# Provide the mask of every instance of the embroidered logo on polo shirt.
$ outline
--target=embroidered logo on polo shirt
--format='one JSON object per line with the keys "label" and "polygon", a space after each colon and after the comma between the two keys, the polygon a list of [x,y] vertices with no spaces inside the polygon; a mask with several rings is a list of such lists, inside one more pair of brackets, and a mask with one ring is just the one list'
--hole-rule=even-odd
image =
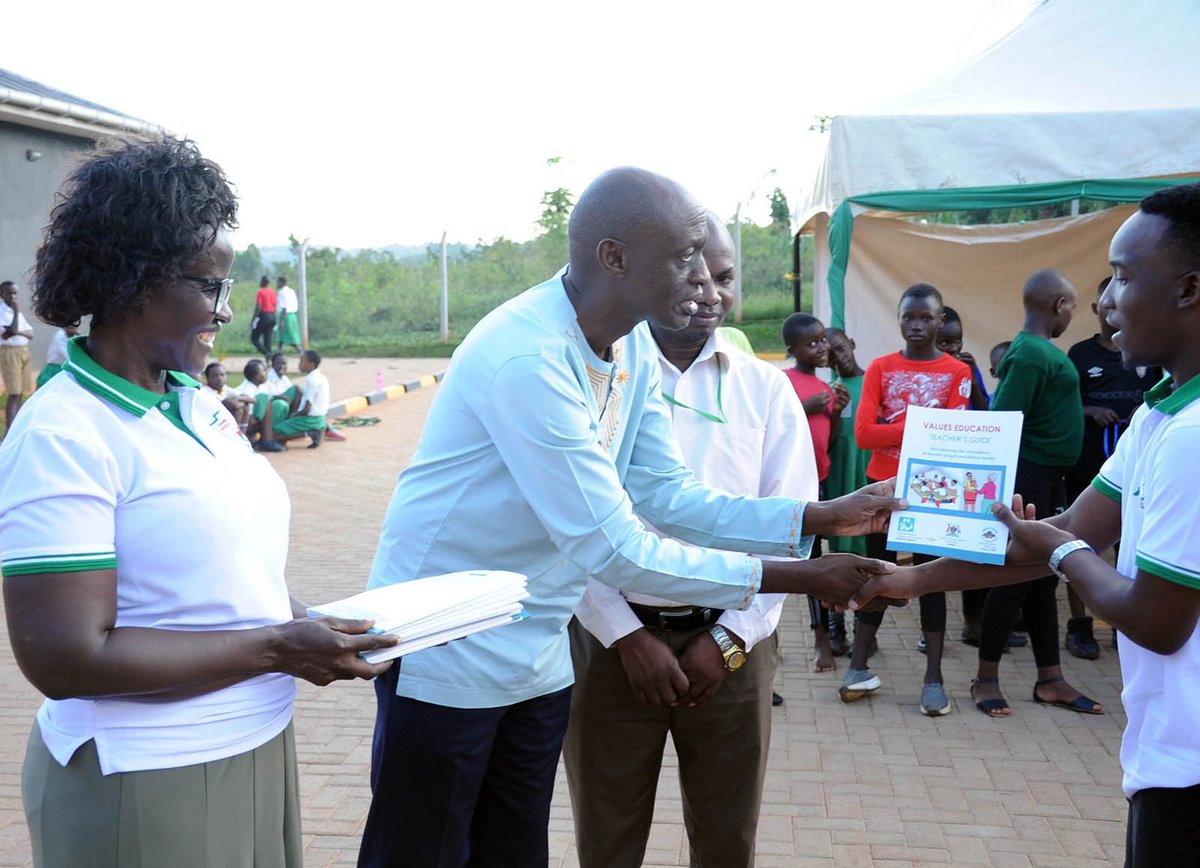
{"label": "embroidered logo on polo shirt", "polygon": [[1087,372],[1090,378],[1097,378],[1103,375],[1104,371],[1102,367],[1094,366],[1089,368]]}

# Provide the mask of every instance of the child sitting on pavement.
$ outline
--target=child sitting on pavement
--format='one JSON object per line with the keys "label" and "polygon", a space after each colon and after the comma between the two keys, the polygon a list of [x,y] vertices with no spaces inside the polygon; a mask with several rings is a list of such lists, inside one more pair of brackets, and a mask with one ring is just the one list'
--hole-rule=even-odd
{"label": "child sitting on pavement", "polygon": [[329,406],[329,381],[319,369],[321,358],[316,350],[305,350],[301,355],[299,365],[301,372],[306,375],[303,390],[298,392],[293,385],[285,394],[290,395],[290,401],[284,401],[281,396],[271,400],[271,411],[262,416],[262,438],[259,444],[260,451],[275,452],[284,450],[283,442],[307,436],[311,439],[310,448],[317,448],[323,439],[326,427],[326,416]]}
{"label": "child sitting on pavement", "polygon": [[253,416],[255,401],[253,397],[236,392],[227,386],[227,374],[223,365],[218,362],[212,362],[204,370],[205,388],[217,396],[234,417],[242,431],[246,431]]}

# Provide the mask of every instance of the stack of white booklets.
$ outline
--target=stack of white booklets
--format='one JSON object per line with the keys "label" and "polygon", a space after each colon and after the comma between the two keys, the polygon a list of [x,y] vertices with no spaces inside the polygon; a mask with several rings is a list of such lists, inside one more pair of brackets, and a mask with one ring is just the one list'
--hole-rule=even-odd
{"label": "stack of white booklets", "polygon": [[371,632],[392,634],[401,638],[398,645],[363,653],[361,658],[371,663],[382,662],[479,632],[528,618],[520,602],[528,596],[525,575],[505,571],[473,570],[451,573],[383,586],[328,604],[309,608],[309,616],[328,616],[351,619],[372,619],[375,623]]}

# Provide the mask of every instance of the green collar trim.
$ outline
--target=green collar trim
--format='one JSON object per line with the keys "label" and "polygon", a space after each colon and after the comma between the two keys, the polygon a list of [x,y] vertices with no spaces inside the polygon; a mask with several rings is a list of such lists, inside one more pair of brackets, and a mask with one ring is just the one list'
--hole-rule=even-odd
{"label": "green collar trim", "polygon": [[[179,417],[179,405],[178,396],[169,391],[164,395],[154,393],[108,371],[95,362],[86,352],[86,336],[78,336],[68,341],[68,357],[62,368],[73,374],[80,385],[89,391],[140,418],[152,409],[160,407],[169,418],[173,408],[174,416]],[[199,388],[200,383],[185,373],[168,370],[166,380],[167,387]],[[170,408],[161,408],[162,403],[170,404]]]}
{"label": "green collar trim", "polygon": [[1200,376],[1195,376],[1187,382],[1177,387],[1172,376],[1168,374],[1157,384],[1145,394],[1145,401],[1150,407],[1168,415],[1174,415],[1200,397]]}

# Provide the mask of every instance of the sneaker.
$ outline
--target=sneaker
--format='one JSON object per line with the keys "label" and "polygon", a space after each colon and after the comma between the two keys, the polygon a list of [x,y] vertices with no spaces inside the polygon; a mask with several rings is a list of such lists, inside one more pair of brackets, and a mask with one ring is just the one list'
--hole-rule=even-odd
{"label": "sneaker", "polygon": [[286,451],[286,447],[277,441],[273,440],[260,440],[255,446],[256,450],[260,452],[276,453]]}
{"label": "sneaker", "polygon": [[324,434],[324,439],[335,442],[343,442],[347,440],[346,436],[333,428],[326,428]]}
{"label": "sneaker", "polygon": [[771,703],[773,707],[778,707],[784,705],[784,700],[782,696],[776,692],[772,692],[772,703]]}
{"label": "sneaker", "polygon": [[844,677],[843,683],[839,688],[839,697],[845,703],[852,702],[877,690],[881,685],[881,680],[869,670],[864,670],[849,669]]}
{"label": "sneaker", "polygon": [[950,713],[950,701],[942,683],[928,683],[923,686],[920,707],[921,712],[928,716],[941,716]]}
{"label": "sneaker", "polygon": [[1093,635],[1093,620],[1090,616],[1069,618],[1065,640],[1065,647],[1072,656],[1082,659],[1093,660],[1099,658],[1100,650],[1098,644]]}
{"label": "sneaker", "polygon": [[918,640],[916,644],[916,650],[923,654],[927,653],[927,642],[923,634]]}

